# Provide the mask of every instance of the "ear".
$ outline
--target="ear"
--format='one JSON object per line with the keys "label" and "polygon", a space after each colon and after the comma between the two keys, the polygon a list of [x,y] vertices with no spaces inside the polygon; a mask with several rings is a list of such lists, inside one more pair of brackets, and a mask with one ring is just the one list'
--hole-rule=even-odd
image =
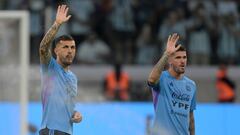
{"label": "ear", "polygon": [[59,48],[55,47],[54,50],[55,55],[57,55],[58,49]]}

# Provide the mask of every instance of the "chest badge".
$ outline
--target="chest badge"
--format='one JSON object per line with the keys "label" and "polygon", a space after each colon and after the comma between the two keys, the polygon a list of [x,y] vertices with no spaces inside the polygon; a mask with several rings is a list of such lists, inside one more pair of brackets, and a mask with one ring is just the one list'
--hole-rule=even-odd
{"label": "chest badge", "polygon": [[191,90],[191,89],[189,85],[186,85],[186,89],[189,93]]}

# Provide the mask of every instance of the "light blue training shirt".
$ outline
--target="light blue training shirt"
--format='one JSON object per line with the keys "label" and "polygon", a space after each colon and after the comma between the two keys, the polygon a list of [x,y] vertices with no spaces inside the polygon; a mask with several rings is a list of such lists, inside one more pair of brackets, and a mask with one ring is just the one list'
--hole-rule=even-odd
{"label": "light blue training shirt", "polygon": [[70,134],[72,134],[73,130],[73,124],[71,121],[72,116],[74,112],[75,104],[75,98],[77,94],[77,77],[69,70],[70,71],[65,71],[62,66],[58,64],[56,60],[52,57],[48,64],[41,64],[41,71],[42,91],[42,95],[41,95],[43,110],[43,114],[42,118],[41,129],[48,128],[53,130],[57,130]]}
{"label": "light blue training shirt", "polygon": [[184,76],[180,79],[177,79],[172,76],[171,75],[168,71],[163,71],[160,77],[159,82],[155,85],[148,84],[152,90],[154,107],[155,111],[155,117],[152,130],[152,135],[189,135],[189,121],[190,111],[192,111],[196,109],[196,87],[195,82],[189,79],[188,77]]}

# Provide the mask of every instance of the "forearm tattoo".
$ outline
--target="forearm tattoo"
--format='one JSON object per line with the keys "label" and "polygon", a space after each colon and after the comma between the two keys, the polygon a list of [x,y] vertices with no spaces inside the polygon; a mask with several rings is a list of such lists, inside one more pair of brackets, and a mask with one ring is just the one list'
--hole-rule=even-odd
{"label": "forearm tattoo", "polygon": [[154,69],[155,67],[159,74],[160,73],[164,70],[164,69],[168,61],[168,55],[165,53],[164,53],[160,60],[158,62],[155,66]]}
{"label": "forearm tattoo", "polygon": [[60,25],[61,24],[54,23],[45,35],[40,44],[39,53],[40,51],[40,59],[41,63],[46,63],[50,60],[51,56],[51,52],[50,47],[51,49],[51,43],[53,40],[59,29]]}
{"label": "forearm tattoo", "polygon": [[156,83],[158,80],[161,74],[161,73],[164,69],[168,61],[168,57],[167,53],[164,53],[163,55],[158,62],[154,67],[150,75],[150,77],[153,82],[148,82],[151,83]]}

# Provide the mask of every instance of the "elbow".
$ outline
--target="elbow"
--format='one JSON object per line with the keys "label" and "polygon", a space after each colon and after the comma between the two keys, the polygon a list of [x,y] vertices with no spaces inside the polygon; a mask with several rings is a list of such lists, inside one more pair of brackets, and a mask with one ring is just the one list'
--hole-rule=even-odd
{"label": "elbow", "polygon": [[39,48],[39,52],[41,52],[44,48],[44,46],[43,42],[41,42]]}
{"label": "elbow", "polygon": [[40,47],[39,50],[39,54],[42,55],[44,54],[45,50],[43,47]]}
{"label": "elbow", "polygon": [[40,55],[44,54],[48,52],[48,49],[45,47],[47,46],[43,44],[43,43],[41,43],[39,49],[39,53]]}
{"label": "elbow", "polygon": [[156,84],[157,81],[158,80],[152,77],[149,77],[148,79],[148,83],[151,84]]}

